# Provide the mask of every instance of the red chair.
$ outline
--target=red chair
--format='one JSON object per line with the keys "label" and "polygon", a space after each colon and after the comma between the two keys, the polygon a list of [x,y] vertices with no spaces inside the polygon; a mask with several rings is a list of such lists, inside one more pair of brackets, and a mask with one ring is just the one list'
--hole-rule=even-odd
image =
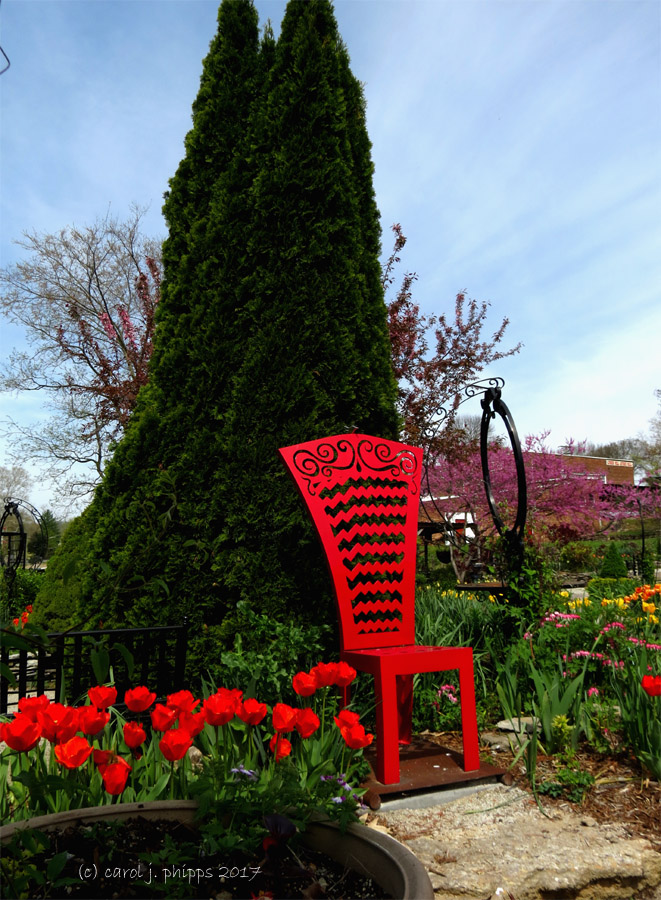
{"label": "red chair", "polygon": [[480,769],[472,648],[423,646],[415,645],[414,616],[418,513],[420,498],[422,450],[384,439],[358,434],[344,434],[283,448],[279,451],[304,499],[326,553],[336,597],[340,623],[341,657],[356,669],[374,675],[377,722],[377,778],[383,785],[399,783],[399,743],[410,743],[414,673],[459,670],[465,772]]}

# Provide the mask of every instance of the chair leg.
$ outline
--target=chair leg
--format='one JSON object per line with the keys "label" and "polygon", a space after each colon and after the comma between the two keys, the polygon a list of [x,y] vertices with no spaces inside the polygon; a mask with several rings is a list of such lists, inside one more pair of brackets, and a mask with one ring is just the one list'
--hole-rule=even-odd
{"label": "chair leg", "polygon": [[349,705],[350,699],[350,685],[340,687],[340,697],[341,709],[345,709]]}
{"label": "chair leg", "polygon": [[396,676],[380,672],[375,674],[376,719],[377,745],[376,778],[382,784],[397,784],[400,780],[398,727],[397,686]]}
{"label": "chair leg", "polygon": [[459,668],[463,750],[464,760],[464,772],[480,770],[479,745],[476,709],[473,663],[471,651],[468,661]]}
{"label": "chair leg", "polygon": [[411,744],[412,719],[413,697],[413,675],[400,675],[396,677],[397,687],[398,727],[398,738],[400,744]]}

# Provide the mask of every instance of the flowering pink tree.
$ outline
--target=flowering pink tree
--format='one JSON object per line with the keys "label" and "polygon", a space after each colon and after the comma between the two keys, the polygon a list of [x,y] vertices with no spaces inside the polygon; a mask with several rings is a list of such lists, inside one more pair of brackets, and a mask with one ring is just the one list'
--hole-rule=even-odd
{"label": "flowering pink tree", "polygon": [[[538,547],[549,539],[564,542],[605,530],[613,522],[615,515],[612,499],[604,492],[602,481],[551,451],[545,443],[548,434],[527,437],[522,445],[527,487],[526,541]],[[483,562],[486,545],[497,535],[486,498],[479,447],[474,441],[450,457],[440,455],[426,473],[427,499],[423,500],[422,521],[428,515],[442,520],[446,526],[446,539],[451,543],[453,563],[461,582],[477,564]],[[489,466],[494,500],[505,527],[511,527],[516,516],[518,498],[517,480],[513,452],[495,440],[489,447]],[[458,530],[455,521],[458,514],[471,523],[468,527]]]}

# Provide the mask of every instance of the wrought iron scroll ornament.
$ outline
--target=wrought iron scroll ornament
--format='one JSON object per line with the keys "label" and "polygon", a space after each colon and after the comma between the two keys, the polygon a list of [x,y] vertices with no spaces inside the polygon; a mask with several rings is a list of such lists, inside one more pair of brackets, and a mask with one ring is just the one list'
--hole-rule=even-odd
{"label": "wrought iron scroll ornament", "polygon": [[452,421],[459,406],[482,393],[486,393],[489,390],[502,390],[505,383],[501,377],[493,377],[472,383],[464,387],[462,392],[457,394],[451,408],[439,407],[435,414],[432,422],[423,437],[424,455],[424,474],[428,497],[433,504],[433,492],[430,482],[430,474],[433,470],[437,459],[435,441],[443,427]]}
{"label": "wrought iron scroll ornament", "polygon": [[293,458],[294,465],[304,478],[309,494],[315,495],[321,481],[330,479],[334,470],[347,470],[355,466],[358,471],[387,472],[393,477],[408,476],[411,492],[416,493],[416,479],[409,477],[416,474],[418,465],[415,455],[407,449],[394,449],[387,441],[380,442],[365,438],[359,442],[355,449],[347,440],[340,440],[332,444],[326,440],[320,442],[314,450],[302,449],[297,451]]}

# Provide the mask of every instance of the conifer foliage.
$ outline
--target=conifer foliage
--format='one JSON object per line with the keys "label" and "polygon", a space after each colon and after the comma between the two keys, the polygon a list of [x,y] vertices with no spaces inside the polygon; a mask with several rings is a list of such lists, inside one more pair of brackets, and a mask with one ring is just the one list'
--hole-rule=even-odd
{"label": "conifer foliage", "polygon": [[[228,623],[239,602],[278,614],[308,610],[311,616],[332,619],[327,579],[312,532],[277,454],[277,447],[353,428],[391,438],[397,435],[396,397],[379,264],[379,229],[361,87],[352,74],[329,0],[289,2],[277,43],[267,27],[260,43],[256,10],[250,0],[224,0],[219,9],[218,31],[206,59],[184,158],[171,182],[164,209],[169,228],[149,381],[84,520],[90,550],[76,577],[81,597],[78,620],[92,613],[109,625],[176,622],[186,612],[197,625]],[[326,613],[320,613],[319,597],[326,594]]]}

